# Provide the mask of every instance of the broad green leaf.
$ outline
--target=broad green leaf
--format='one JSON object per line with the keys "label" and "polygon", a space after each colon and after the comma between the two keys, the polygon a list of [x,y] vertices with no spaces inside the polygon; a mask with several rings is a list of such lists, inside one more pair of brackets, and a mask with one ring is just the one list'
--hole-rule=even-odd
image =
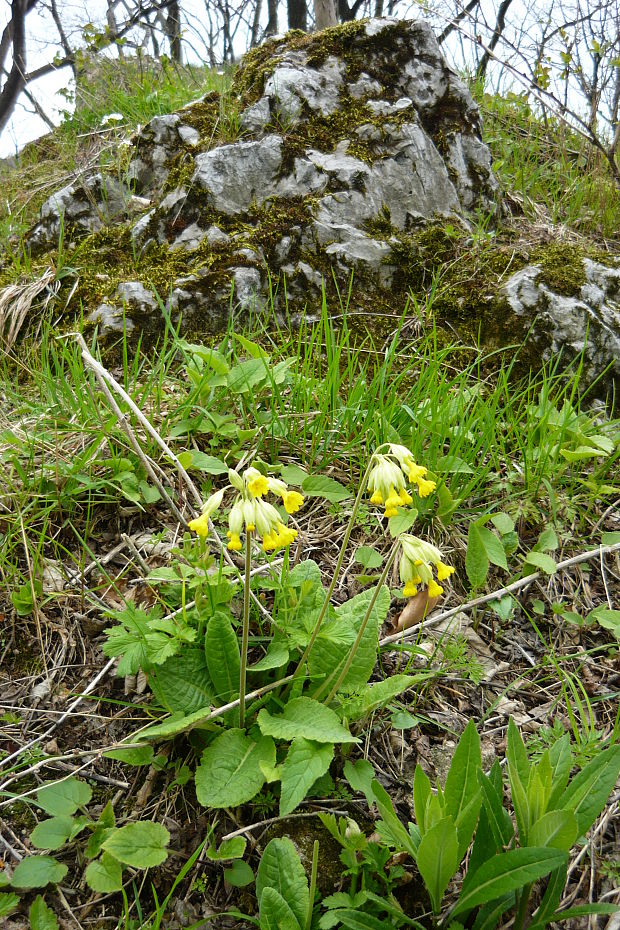
{"label": "broad green leaf", "polygon": [[609,532],[604,532],[601,537],[601,544],[605,546],[611,546],[620,543],[620,531],[613,531]]}
{"label": "broad green leaf", "polygon": [[385,930],[393,925],[370,914],[365,913],[361,911],[352,909],[338,909],[337,915],[341,925],[352,930]]}
{"label": "broad green leaf", "polygon": [[266,350],[257,343],[252,341],[242,334],[235,332],[233,335],[235,339],[253,359],[262,359],[269,363],[270,357]]}
{"label": "broad green leaf", "polygon": [[117,760],[132,766],[143,766],[152,764],[154,753],[152,746],[134,747],[130,747],[111,750],[104,753],[104,757]]}
{"label": "broad green leaf", "polygon": [[300,930],[301,926],[295,916],[291,908],[278,891],[271,887],[266,887],[259,900],[260,930]]}
{"label": "broad green leaf", "polygon": [[196,450],[191,450],[178,453],[178,458],[182,466],[186,469],[194,468],[208,474],[214,475],[227,474],[229,467],[226,463],[217,458]]}
{"label": "broad green leaf", "polygon": [[480,527],[476,524],[472,522],[469,526],[467,547],[465,565],[468,578],[472,588],[479,588],[485,583],[489,568],[489,560],[480,531]]}
{"label": "broad green leaf", "polygon": [[333,757],[334,747],[332,743],[318,743],[301,737],[293,739],[286,758],[280,767],[281,779],[280,816],[284,817],[293,811],[305,797],[307,793],[317,779],[327,772]]}
{"label": "broad green leaf", "polygon": [[459,741],[452,760],[444,788],[445,812],[453,821],[457,828],[459,844],[459,861],[464,855],[470,843],[475,829],[481,802],[477,774],[482,765],[480,745],[480,739],[473,720],[470,720]]}
{"label": "broad green leaf", "polygon": [[248,863],[242,860],[235,860],[228,868],[224,869],[224,880],[234,887],[245,887],[253,882],[255,878],[253,870]]}
{"label": "broad green leaf", "polygon": [[603,751],[573,778],[556,804],[558,808],[573,811],[577,820],[579,836],[585,834],[602,810],[617,781],[620,770],[620,744]]}
{"label": "broad green leaf", "polygon": [[375,569],[380,567],[383,562],[383,556],[378,550],[370,546],[360,546],[356,551],[353,559],[367,569]]}
{"label": "broad green leaf", "polygon": [[256,877],[256,892],[262,920],[265,895],[269,890],[277,892],[290,908],[299,927],[304,927],[309,907],[309,892],[308,881],[295,846],[289,838],[275,838],[268,843],[261,858]]}
{"label": "broad green leaf", "polygon": [[581,445],[574,449],[561,449],[560,453],[567,461],[573,463],[610,454],[608,452],[596,447]]}
{"label": "broad green leaf", "polygon": [[260,672],[270,670],[275,668],[279,668],[287,663],[289,658],[289,650],[283,641],[272,639],[264,657],[252,665],[247,668],[248,672]]}
{"label": "broad green leaf", "polygon": [[360,694],[353,695],[348,698],[343,698],[340,703],[342,714],[350,721],[361,719],[369,715],[374,711],[387,705],[396,697],[409,688],[427,679],[429,675],[424,672],[417,675],[397,674],[383,680],[364,686]]}
{"label": "broad green leaf", "polygon": [[554,529],[552,526],[547,526],[540,535],[535,547],[535,551],[555,551],[559,546],[559,541]]}
{"label": "broad green leaf", "polygon": [[557,570],[557,564],[553,558],[545,553],[537,551],[532,551],[527,554],[525,561],[526,563],[548,574],[554,574]]}
{"label": "broad green leaf", "polygon": [[37,849],[54,850],[60,849],[67,841],[74,838],[86,825],[89,821],[85,818],[76,819],[68,815],[64,815],[51,818],[41,822],[35,827],[30,836],[31,841]]}
{"label": "broad green leaf", "polygon": [[347,759],[344,766],[344,775],[352,789],[365,795],[369,808],[374,804],[375,800],[372,788],[372,781],[377,776],[372,765],[367,759],[359,759],[354,763]]}
{"label": "broad green leaf", "polygon": [[[180,652],[149,673],[149,684],[158,702],[166,709],[171,712],[179,711],[185,714],[189,714],[211,706],[214,702],[214,688],[203,649],[185,646]],[[240,683],[237,677],[236,688]]]}
{"label": "broad green leaf", "polygon": [[603,604],[589,613],[587,619],[588,622],[597,621],[599,625],[610,630],[620,641],[620,609],[607,608]]}
{"label": "broad green leaf", "polygon": [[[496,930],[500,925],[499,919],[505,911],[514,907],[515,899],[514,893],[509,893],[493,901],[488,902],[480,908],[473,926],[472,930]],[[450,930],[452,930],[452,925],[451,923]]]}
{"label": "broad green leaf", "polygon": [[528,838],[529,843],[534,846],[555,848],[568,852],[578,837],[578,827],[576,818],[572,811],[559,809],[547,812],[531,826]]}
{"label": "broad green leaf", "polygon": [[495,534],[485,526],[479,526],[478,529],[482,543],[489,561],[493,564],[507,570],[506,554],[501,542]]}
{"label": "broad green leaf", "polygon": [[500,534],[504,536],[514,531],[514,520],[506,512],[501,512],[491,515],[491,521]]}
{"label": "broad green leaf", "polygon": [[273,715],[263,708],[258,715],[258,723],[263,735],[289,740],[299,737],[324,743],[360,742],[340,722],[336,713],[324,705],[307,697],[300,697],[289,701],[281,715]]}
{"label": "broad green leaf", "polygon": [[100,858],[90,863],[87,868],[85,874],[86,882],[92,890],[104,894],[119,891],[122,887],[122,867],[121,862],[109,853],[103,852]]}
{"label": "broad green leaf", "polygon": [[64,878],[68,870],[67,866],[58,862],[53,857],[45,856],[31,856],[20,861],[14,871],[11,881],[12,887],[20,889],[27,889],[43,887],[50,883],[58,883]]}
{"label": "broad green leaf", "polygon": [[506,757],[513,804],[521,843],[526,845],[528,841],[528,832],[530,820],[530,815],[528,799],[526,792],[526,787],[529,782],[530,766],[523,740],[512,718],[509,719]]}
{"label": "broad green leaf", "polygon": [[[335,610],[332,617],[323,624],[309,657],[309,669],[312,679],[318,683],[329,678],[334,683],[348,656],[359,632],[359,628],[375,590],[366,590],[347,601]],[[377,598],[354,660],[339,690],[346,693],[360,689],[369,679],[376,665],[379,628],[386,618],[391,601],[389,590],[384,585]]]}
{"label": "broad green leaf", "polygon": [[449,816],[439,821],[429,830],[423,834],[417,853],[416,863],[428,891],[435,914],[439,913],[443,896],[449,882],[456,872],[460,861],[459,856],[457,832],[453,821]]}
{"label": "broad green leaf", "polygon": [[269,373],[269,367],[263,359],[250,359],[239,363],[230,369],[227,375],[227,383],[229,391],[233,394],[247,393],[260,384],[265,382]]}
{"label": "broad green leaf", "polygon": [[195,782],[197,799],[202,806],[215,808],[234,807],[253,799],[265,782],[265,777],[260,766],[261,760],[273,767],[275,763],[275,746],[272,739],[264,736],[257,742],[248,736],[240,729],[231,729],[216,737],[204,751],[200,763],[196,769]]}
{"label": "broad green leaf", "polygon": [[102,848],[123,863],[137,868],[144,869],[156,866],[165,861],[168,854],[166,848],[170,839],[170,835],[167,829],[160,823],[148,821],[133,822],[115,830],[102,844]]}
{"label": "broad green leaf", "polygon": [[394,517],[389,518],[388,523],[388,528],[391,536],[394,538],[409,530],[416,522],[418,515],[418,510],[410,508],[400,508]]}
{"label": "broad green leaf", "polygon": [[[225,704],[237,697],[240,681],[240,656],[239,643],[229,618],[223,611],[217,611],[208,621],[205,642],[206,659],[210,677],[212,681],[216,697],[220,704]],[[238,710],[230,713],[238,719]]]}
{"label": "broad green leaf", "polygon": [[57,930],[58,924],[57,919],[55,915],[45,902],[44,898],[39,894],[35,899],[30,908],[29,912],[30,930]]}
{"label": "broad green leaf", "polygon": [[526,847],[498,854],[481,866],[472,877],[466,893],[461,895],[451,914],[452,918],[473,908],[530,884],[565,864],[568,856],[559,850]]}
{"label": "broad green leaf", "polygon": [[336,480],[322,475],[311,475],[303,480],[301,487],[305,495],[309,497],[321,497],[331,502],[336,503],[350,498],[353,496],[351,492]]}
{"label": "broad green leaf", "polygon": [[63,781],[44,786],[36,792],[36,798],[37,802],[45,812],[53,816],[72,815],[79,807],[87,805],[91,798],[92,792],[88,784],[71,776]]}
{"label": "broad green leaf", "polygon": [[11,914],[15,911],[20,902],[19,896],[11,892],[9,893],[0,893],[0,918],[9,916]]}
{"label": "broad green leaf", "polygon": [[292,463],[281,467],[280,473],[281,477],[286,483],[297,487],[301,487],[304,480],[308,477],[308,473],[298,465]]}

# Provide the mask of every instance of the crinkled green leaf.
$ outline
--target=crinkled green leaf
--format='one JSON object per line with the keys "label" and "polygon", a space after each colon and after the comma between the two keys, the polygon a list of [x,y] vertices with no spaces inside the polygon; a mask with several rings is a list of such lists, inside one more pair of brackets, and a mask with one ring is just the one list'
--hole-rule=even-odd
{"label": "crinkled green leaf", "polygon": [[272,715],[264,707],[258,714],[258,724],[263,734],[281,739],[290,740],[299,737],[324,743],[359,742],[340,721],[337,714],[330,708],[308,697],[298,697],[288,702],[282,714]]}
{"label": "crinkled green leaf", "polygon": [[271,840],[266,846],[257,871],[256,882],[256,890],[262,920],[264,906],[265,894],[270,890],[277,892],[287,904],[294,915],[296,922],[300,927],[304,927],[309,905],[309,892],[308,881],[295,846],[290,839],[285,837]]}
{"label": "crinkled green leaf", "polygon": [[148,677],[150,686],[160,704],[171,712],[180,711],[187,715],[208,707],[214,703],[214,690],[203,649],[185,646],[178,654],[150,672]]}
{"label": "crinkled green leaf", "polygon": [[378,682],[364,686],[360,694],[355,694],[341,700],[341,712],[349,721],[353,721],[364,718],[374,711],[387,705],[397,696],[409,688],[421,683],[430,676],[426,673],[420,673],[416,675],[397,674]]}
{"label": "crinkled green leaf", "polygon": [[273,767],[275,763],[275,746],[271,738],[264,736],[257,742],[240,729],[231,729],[220,735],[204,750],[201,761],[196,770],[195,779],[196,793],[199,803],[206,807],[220,808],[237,806],[251,800],[258,792],[266,780],[260,765],[261,760]]}
{"label": "crinkled green leaf", "polygon": [[[218,703],[227,704],[238,695],[240,680],[240,654],[239,643],[228,615],[219,609],[208,621],[205,643],[206,659],[209,673]],[[238,718],[238,711],[231,712]]]}
{"label": "crinkled green leaf", "polygon": [[290,906],[279,893],[273,887],[266,887],[260,899],[260,930],[300,930],[300,926]]}
{"label": "crinkled green leaf", "polygon": [[0,918],[9,916],[11,914],[15,911],[20,902],[19,896],[12,892],[6,893],[0,893]]}
{"label": "crinkled green leaf", "polygon": [[317,743],[300,737],[293,740],[286,757],[280,768],[281,780],[280,816],[285,816],[292,812],[301,802],[316,780],[327,772],[333,757],[334,747],[332,743]]}

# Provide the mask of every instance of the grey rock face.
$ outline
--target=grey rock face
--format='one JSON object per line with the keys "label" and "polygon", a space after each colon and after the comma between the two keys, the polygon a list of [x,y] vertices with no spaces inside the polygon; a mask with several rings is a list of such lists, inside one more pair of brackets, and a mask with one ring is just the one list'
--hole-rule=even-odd
{"label": "grey rock face", "polygon": [[83,180],[73,182],[55,193],[41,207],[41,220],[29,233],[29,245],[35,249],[56,244],[62,228],[68,236],[97,232],[117,219],[125,217],[130,211],[132,198],[129,188],[114,178],[97,173],[86,176]]}
{"label": "grey rock face", "polygon": [[[220,325],[230,312],[260,311],[266,304],[269,290],[277,290],[276,309],[284,308],[284,293],[298,304],[292,311],[303,311],[320,293],[321,286],[348,281],[353,271],[363,282],[364,293],[370,297],[375,290],[389,296],[397,263],[393,250],[400,236],[414,235],[427,224],[449,219],[467,228],[469,211],[496,211],[498,196],[488,151],[481,141],[478,111],[465,86],[446,63],[430,27],[423,23],[383,19],[351,24],[313,36],[292,35],[270,40],[260,51],[260,67],[254,69],[252,56],[239,70],[233,90],[239,103],[240,135],[236,141],[218,139],[218,100],[210,96],[172,115],[155,117],[136,135],[128,174],[134,193],[150,199],[142,216],[127,217],[133,250],[142,262],[166,245],[175,256],[166,295],[169,311],[188,323],[198,320]],[[109,297],[94,311],[102,328],[117,329],[122,308],[143,326],[150,312],[159,327],[162,314],[149,289],[134,281],[118,283],[115,279]],[[125,216],[116,208],[122,197],[110,187],[104,199],[114,208],[107,219],[79,205],[75,190],[61,191],[48,208],[52,217],[71,214],[86,233]],[[177,272],[186,257],[184,273]]]}
{"label": "grey rock face", "polygon": [[602,372],[611,361],[613,370],[612,377],[620,385],[620,269],[610,268],[586,258],[584,264],[585,282],[576,296],[572,297],[557,294],[540,280],[541,268],[535,265],[527,266],[509,278],[501,290],[511,308],[517,315],[534,324],[533,335],[547,342],[545,357],[550,358],[561,352],[568,353],[569,358],[577,356],[584,350],[584,367],[586,376],[594,377]]}

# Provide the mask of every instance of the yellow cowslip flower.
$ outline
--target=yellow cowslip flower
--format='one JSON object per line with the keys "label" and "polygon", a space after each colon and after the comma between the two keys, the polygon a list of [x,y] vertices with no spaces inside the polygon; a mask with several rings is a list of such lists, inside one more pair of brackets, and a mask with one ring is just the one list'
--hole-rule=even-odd
{"label": "yellow cowslip flower", "polygon": [[248,490],[251,495],[256,498],[262,497],[268,493],[269,489],[269,479],[260,472],[255,467],[251,467],[245,470],[243,477]]}
{"label": "yellow cowslip flower", "polygon": [[[441,552],[436,546],[410,534],[402,534],[400,538],[401,548],[401,557],[399,567],[400,578],[404,585],[403,596],[413,596],[419,584],[427,585],[428,597],[439,597],[443,592],[443,588],[438,583],[453,574],[454,569],[443,562],[441,558]],[[437,575],[437,582],[433,576],[433,569]]]}
{"label": "yellow cowslip flower", "polygon": [[283,523],[279,523],[274,530],[263,538],[263,549],[266,551],[283,548],[291,544],[295,539],[297,535],[297,531],[284,525]]}
{"label": "yellow cowslip flower", "polygon": [[291,515],[298,511],[304,503],[304,499],[303,495],[296,491],[286,490],[282,492],[282,500],[286,512]]}
{"label": "yellow cowslip flower", "polygon": [[223,489],[210,496],[201,508],[201,516],[191,520],[188,524],[189,528],[199,536],[205,539],[209,534],[209,523],[211,515],[219,508],[222,502],[224,494]]}
{"label": "yellow cowslip flower", "polygon": [[188,522],[188,528],[202,538],[206,538],[209,534],[209,523],[210,519],[208,514],[202,514],[200,517],[193,519]]}
{"label": "yellow cowslip flower", "polygon": [[417,482],[417,487],[420,498],[426,497],[432,493],[436,488],[436,482],[422,478],[418,478],[416,484]]}
{"label": "yellow cowslip flower", "polygon": [[447,565],[440,561],[437,564],[437,577],[438,581],[443,581],[450,577],[455,571],[454,567]]}
{"label": "yellow cowslip flower", "polygon": [[239,551],[243,548],[239,533],[234,533],[229,530],[227,534],[229,541],[227,545],[227,548],[232,551]]}
{"label": "yellow cowslip flower", "polygon": [[397,516],[398,508],[413,503],[413,498],[405,485],[407,479],[416,489],[420,498],[426,497],[436,489],[436,482],[426,479],[427,468],[416,463],[410,450],[400,444],[389,444],[387,453],[375,454],[368,479],[368,488],[371,494],[370,501],[374,504],[384,505],[386,518]]}

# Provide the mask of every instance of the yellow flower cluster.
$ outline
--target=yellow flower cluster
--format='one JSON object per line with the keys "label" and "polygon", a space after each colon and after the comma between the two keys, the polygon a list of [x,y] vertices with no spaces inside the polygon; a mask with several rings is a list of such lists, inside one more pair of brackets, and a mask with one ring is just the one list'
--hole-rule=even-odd
{"label": "yellow flower cluster", "polygon": [[368,487],[371,493],[371,503],[385,506],[385,517],[392,517],[397,515],[399,507],[411,504],[413,499],[406,486],[406,478],[412,487],[415,487],[420,498],[426,497],[436,489],[435,481],[426,479],[427,469],[414,461],[412,453],[404,446],[390,443],[388,452],[384,454],[376,453],[373,457],[373,466],[368,477]]}
{"label": "yellow flower cluster", "polygon": [[[297,531],[284,525],[277,509],[262,498],[269,492],[278,495],[282,500],[285,511],[289,514],[295,514],[304,503],[304,498],[298,491],[290,490],[285,482],[279,479],[265,476],[254,467],[249,467],[240,476],[237,472],[229,471],[230,484],[238,493],[229,514],[228,549],[234,551],[242,550],[241,535],[243,531],[256,533],[262,537],[262,545],[265,552],[289,546],[297,536]],[[209,518],[220,507],[226,489],[222,489],[209,497],[203,506],[201,516],[189,522],[189,528],[204,538],[209,534]]]}
{"label": "yellow flower cluster", "polygon": [[[401,550],[401,557],[399,569],[401,580],[404,586],[403,591],[403,597],[412,597],[418,593],[418,585],[426,585],[429,598],[437,597],[443,593],[443,589],[438,582],[444,581],[454,573],[455,569],[442,561],[442,553],[437,547],[410,534],[402,534],[400,538]],[[437,580],[432,576],[435,569]]]}

